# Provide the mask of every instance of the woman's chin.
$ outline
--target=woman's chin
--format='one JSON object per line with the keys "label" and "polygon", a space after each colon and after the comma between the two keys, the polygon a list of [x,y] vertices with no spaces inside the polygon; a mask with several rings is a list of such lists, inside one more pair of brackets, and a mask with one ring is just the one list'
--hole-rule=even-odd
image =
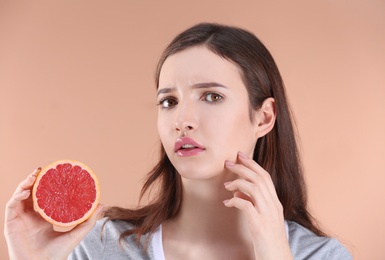
{"label": "woman's chin", "polygon": [[[195,166],[194,168],[189,168],[185,167],[179,168],[178,166],[177,170],[180,175],[184,179],[199,181],[217,181],[222,183],[230,179],[234,179],[235,176],[228,171],[222,167],[221,168],[207,167],[199,167]],[[232,176],[233,178],[230,177]]]}

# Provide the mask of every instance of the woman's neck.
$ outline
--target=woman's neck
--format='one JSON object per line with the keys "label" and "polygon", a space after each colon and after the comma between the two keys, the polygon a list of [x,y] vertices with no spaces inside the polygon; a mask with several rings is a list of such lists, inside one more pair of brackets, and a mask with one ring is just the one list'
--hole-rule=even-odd
{"label": "woman's neck", "polygon": [[182,204],[177,216],[167,221],[163,224],[164,238],[177,241],[185,241],[201,243],[206,243],[212,241],[218,243],[241,244],[248,243],[252,240],[247,229],[248,225],[246,218],[238,209],[225,207],[223,201],[232,197],[232,193],[226,190],[223,185],[225,181],[233,180],[234,178],[225,174],[223,176],[208,180],[200,180],[182,179],[183,185],[183,193]]}

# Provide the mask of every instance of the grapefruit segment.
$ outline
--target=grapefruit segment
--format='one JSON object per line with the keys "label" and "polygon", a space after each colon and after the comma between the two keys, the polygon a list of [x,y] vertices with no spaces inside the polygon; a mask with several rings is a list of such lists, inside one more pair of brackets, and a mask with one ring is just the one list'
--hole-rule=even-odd
{"label": "grapefruit segment", "polygon": [[87,220],[95,210],[98,205],[100,197],[100,191],[98,179],[91,169],[81,162],[72,160],[61,160],[53,163],[44,168],[38,175],[33,187],[32,194],[34,209],[47,221],[52,224],[55,231],[64,232],[69,231],[79,224]]}

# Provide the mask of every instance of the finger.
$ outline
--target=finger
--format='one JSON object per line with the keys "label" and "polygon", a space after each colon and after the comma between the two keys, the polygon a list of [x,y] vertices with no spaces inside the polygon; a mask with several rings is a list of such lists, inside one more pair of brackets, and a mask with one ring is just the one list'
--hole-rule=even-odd
{"label": "finger", "polygon": [[[275,194],[275,189],[269,174],[259,166],[256,162],[251,159],[248,159],[246,163],[240,161],[239,165],[235,163],[230,161],[226,161],[225,164],[226,168],[232,172],[236,174],[243,179],[255,184],[261,184],[261,183],[269,189],[270,193],[272,188],[274,190],[272,190]],[[257,172],[259,170],[262,172]]]}
{"label": "finger", "polygon": [[[237,197],[233,197],[233,198],[223,201],[224,205],[229,208],[233,207],[238,209],[245,214],[250,226],[250,232],[255,235],[252,237],[257,237],[261,232],[265,234],[270,233],[272,226],[271,225],[278,222],[281,227],[284,222],[283,215],[276,215],[266,216],[262,214],[258,214],[251,202]],[[267,228],[262,228],[265,226]]]}
{"label": "finger", "polygon": [[[252,198],[253,204],[257,207],[259,212],[265,212],[270,208],[267,206],[271,204],[278,208],[280,204],[273,182],[269,174],[253,160],[248,158],[244,155],[240,160],[240,164],[236,164],[232,162],[228,161],[225,162],[226,168],[240,177],[254,185],[248,185],[240,181],[234,182],[234,184],[227,187],[227,189],[234,191],[237,189],[241,190],[244,193]],[[240,152],[240,157],[242,154]]]}
{"label": "finger", "polygon": [[65,233],[55,232],[55,235],[60,242],[65,246],[58,248],[56,252],[59,259],[64,258],[61,256],[68,256],[95,225],[95,224],[98,219],[102,214],[103,209],[103,205],[99,204],[93,214],[89,219],[82,223],[78,225],[72,230]]}
{"label": "finger", "polygon": [[[259,174],[249,167],[242,164],[236,164],[230,161],[226,161],[225,164],[227,169],[236,174],[243,179],[249,183],[254,185],[257,186],[258,190],[263,193],[265,197],[274,196],[276,193],[272,181],[267,180]],[[243,189],[242,191],[249,195],[255,197],[255,188],[254,186],[246,185],[245,183],[242,185]],[[273,191],[271,191],[269,185],[272,185]],[[254,196],[250,194],[252,194],[253,192]],[[233,186],[229,186],[230,188]],[[240,188],[242,187],[237,187]],[[247,190],[245,189],[248,188]]]}
{"label": "finger", "polygon": [[70,239],[71,243],[71,248],[77,247],[75,246],[80,243],[80,242],[88,233],[95,225],[96,221],[101,218],[103,214],[104,206],[100,204],[99,204],[95,211],[89,219],[75,227],[74,229],[68,232],[67,233]]}
{"label": "finger", "polygon": [[95,221],[99,220],[104,217],[104,205],[101,204],[100,203],[91,217],[92,221],[97,222]]}
{"label": "finger", "polygon": [[74,232],[78,233],[79,236],[82,237],[86,235],[94,226],[97,220],[101,219],[102,215],[103,216],[104,211],[104,206],[100,204],[99,204],[94,212],[89,219],[82,223],[77,226],[74,230]]}
{"label": "finger", "polygon": [[270,190],[275,192],[275,188],[270,175],[268,172],[255,161],[251,158],[246,155],[246,154],[242,152],[238,152],[238,156],[239,162],[247,168],[251,170],[252,172],[256,173],[264,179],[264,180],[268,185]]}
{"label": "finger", "polygon": [[275,202],[276,203],[280,203],[280,202],[277,195],[275,187],[270,174],[267,171],[251,158],[250,158],[245,154],[241,152],[238,152],[238,158],[240,163],[255,173],[255,177],[258,178],[258,183],[260,182],[264,182],[270,193],[271,197]]}
{"label": "finger", "polygon": [[7,203],[6,205],[5,216],[6,220],[10,220],[16,217],[17,217],[17,209],[21,202],[29,198],[31,193],[31,190],[30,190],[34,183],[37,175],[41,170],[41,168],[38,168],[30,175],[19,184],[11,198]]}
{"label": "finger", "polygon": [[[258,212],[262,213],[268,210],[269,199],[270,197],[269,193],[266,188],[262,187],[261,187],[243,179],[237,179],[233,181],[225,183],[225,188],[230,191],[236,192],[237,191],[242,193],[246,196],[250,198],[246,200],[250,200]],[[239,197],[238,195],[239,198],[244,198],[244,196]]]}
{"label": "finger", "polygon": [[242,178],[253,183],[256,183],[257,181],[257,173],[253,171],[253,170],[242,164],[237,164],[233,162],[226,160],[225,163],[225,167],[232,172],[236,174]]}
{"label": "finger", "polygon": [[32,174],[31,174],[25,178],[22,182],[20,182],[15,191],[14,194],[19,193],[25,190],[30,189],[31,189],[35,181],[38,174],[40,173],[41,169],[39,166]]}
{"label": "finger", "polygon": [[241,199],[248,200],[248,201],[252,202],[252,199],[250,197],[243,193],[239,191],[234,191],[233,194],[234,197],[237,197]]}
{"label": "finger", "polygon": [[223,202],[226,207],[233,207],[237,208],[246,214],[246,216],[249,220],[250,221],[256,220],[258,219],[258,215],[256,210],[253,205],[252,202],[236,197],[234,197],[232,198]]}
{"label": "finger", "polygon": [[24,191],[17,193],[14,194],[10,200],[8,204],[8,208],[12,208],[17,206],[20,202],[21,201],[27,199],[30,195],[30,190],[24,190]]}

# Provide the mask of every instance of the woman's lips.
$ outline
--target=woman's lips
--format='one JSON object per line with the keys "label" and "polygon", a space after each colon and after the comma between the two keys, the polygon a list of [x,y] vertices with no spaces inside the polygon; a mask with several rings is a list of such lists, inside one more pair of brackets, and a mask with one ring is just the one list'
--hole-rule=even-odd
{"label": "woman's lips", "polygon": [[178,156],[182,157],[193,156],[198,154],[204,151],[205,149],[204,147],[196,142],[192,139],[187,137],[180,137],[182,138],[178,138],[175,143],[174,150]]}

